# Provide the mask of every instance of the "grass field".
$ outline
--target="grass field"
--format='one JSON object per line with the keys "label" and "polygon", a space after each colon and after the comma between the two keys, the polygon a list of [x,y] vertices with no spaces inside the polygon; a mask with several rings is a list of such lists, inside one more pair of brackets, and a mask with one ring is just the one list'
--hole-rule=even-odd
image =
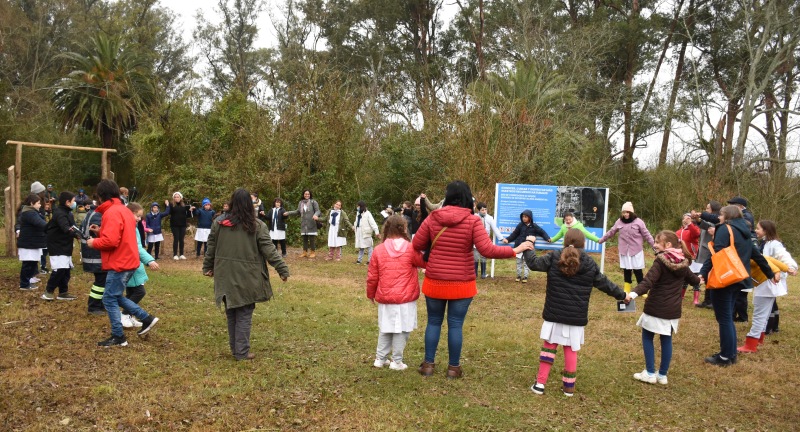
{"label": "grass field", "polygon": [[[252,336],[253,362],[235,362],[228,351],[225,316],[214,306],[212,280],[201,275],[199,259],[177,262],[163,258],[161,272],[151,272],[143,307],[162,319],[147,340],[139,340],[132,330],[126,330],[130,344],[126,348],[98,349],[95,343],[110,334],[108,318],[86,315],[86,302],[92,276],[76,267],[70,287],[80,300],[71,302],[44,302],[37,292],[18,291],[19,261],[0,258],[0,430],[255,430],[520,431],[543,430],[622,431],[798,431],[800,359],[798,278],[790,278],[790,295],[779,300],[783,319],[780,332],[769,337],[759,353],[740,356],[739,364],[725,369],[703,364],[703,357],[718,351],[718,336],[712,310],[693,308],[687,295],[667,386],[645,384],[632,380],[632,374],[644,369],[640,330],[635,324],[639,314],[615,313],[615,300],[596,290],[592,298],[585,344],[579,353],[576,396],[567,400],[559,390],[563,357],[559,351],[545,395],[537,397],[529,389],[537,372],[545,278],[534,273],[529,284],[513,283],[513,261],[498,262],[496,279],[479,281],[479,293],[471,307],[464,328],[463,380],[447,381],[444,377],[447,359],[446,338],[440,342],[436,375],[426,380],[414,371],[423,358],[424,300],[419,301],[420,328],[412,334],[405,353],[409,369],[403,372],[372,368],[377,337],[376,308],[364,296],[365,266],[357,266],[351,248],[340,263],[299,259],[293,250],[288,260],[292,277],[284,284],[271,271],[275,300],[256,306]],[[621,284],[621,272],[612,264],[607,267],[610,278]],[[737,323],[740,342],[749,327]]]}

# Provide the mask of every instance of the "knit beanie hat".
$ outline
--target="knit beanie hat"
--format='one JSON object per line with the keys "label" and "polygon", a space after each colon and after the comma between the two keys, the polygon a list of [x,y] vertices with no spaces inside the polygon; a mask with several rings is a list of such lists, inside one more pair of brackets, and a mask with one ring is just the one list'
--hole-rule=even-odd
{"label": "knit beanie hat", "polygon": [[41,183],[37,181],[36,181],[31,184],[30,192],[34,194],[37,194],[45,191],[45,186]]}
{"label": "knit beanie hat", "polygon": [[160,207],[158,203],[157,202],[153,202],[151,205],[151,210],[154,206],[155,207],[160,209]]}
{"label": "knit beanie hat", "polygon": [[621,210],[621,212],[625,212],[626,211],[631,213],[635,213],[634,210],[634,208],[631,202],[625,202],[622,207]]}
{"label": "knit beanie hat", "polygon": [[202,201],[202,206],[205,206],[207,204],[211,204],[211,202],[209,198],[204,198]]}
{"label": "knit beanie hat", "polygon": [[174,192],[172,196],[173,196],[173,199],[175,195],[178,195],[179,196],[181,200],[183,200],[183,196],[181,192],[178,191]]}

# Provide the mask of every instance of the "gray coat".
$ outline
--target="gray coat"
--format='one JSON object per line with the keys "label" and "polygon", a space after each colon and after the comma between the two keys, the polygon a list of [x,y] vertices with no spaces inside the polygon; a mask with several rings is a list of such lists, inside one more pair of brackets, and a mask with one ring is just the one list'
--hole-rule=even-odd
{"label": "gray coat", "polygon": [[[320,209],[318,203],[312,199],[307,200],[301,200],[298,204],[297,210],[287,212],[289,217],[299,215],[301,222],[301,235],[316,235],[318,230],[316,222],[312,217],[317,215],[318,219],[321,215]],[[304,204],[306,205],[306,209],[304,211]]]}

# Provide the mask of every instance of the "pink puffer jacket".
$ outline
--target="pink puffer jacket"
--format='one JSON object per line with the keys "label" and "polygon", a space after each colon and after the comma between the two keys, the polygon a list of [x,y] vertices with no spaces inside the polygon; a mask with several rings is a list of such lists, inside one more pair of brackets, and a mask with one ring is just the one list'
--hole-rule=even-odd
{"label": "pink puffer jacket", "polygon": [[422,260],[422,254],[414,250],[406,239],[394,238],[386,240],[375,248],[369,264],[366,290],[367,298],[373,299],[382,304],[401,304],[413,301],[419,298],[420,288],[417,267],[424,268],[426,263]]}
{"label": "pink puffer jacket", "polygon": [[479,217],[472,214],[469,209],[453,206],[446,206],[432,212],[424,221],[416,233],[412,242],[414,249],[421,251],[427,250],[433,240],[443,227],[448,227],[439,237],[430,255],[426,272],[426,277],[433,279],[449,281],[468,281],[475,280],[473,249],[473,244],[482,256],[489,258],[511,258],[516,255],[511,247],[494,245],[488,236]]}

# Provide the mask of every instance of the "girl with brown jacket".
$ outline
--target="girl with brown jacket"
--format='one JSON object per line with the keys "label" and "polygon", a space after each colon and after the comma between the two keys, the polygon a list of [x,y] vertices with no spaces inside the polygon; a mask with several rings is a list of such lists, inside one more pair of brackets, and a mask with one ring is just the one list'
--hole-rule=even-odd
{"label": "girl with brown jacket", "polygon": [[[645,370],[633,375],[634,379],[649,383],[668,384],[667,375],[672,355],[672,334],[677,332],[679,319],[681,315],[683,288],[686,284],[693,285],[700,283],[700,279],[690,270],[691,256],[684,243],[680,242],[674,232],[665,230],[658,233],[655,238],[656,259],[642,282],[638,284],[626,298],[626,302],[640,295],[648,294],[643,313],[637,323],[642,329],[642,342],[646,366]],[[661,342],[661,361],[658,374],[656,376],[654,361],[654,335],[659,333]]]}

